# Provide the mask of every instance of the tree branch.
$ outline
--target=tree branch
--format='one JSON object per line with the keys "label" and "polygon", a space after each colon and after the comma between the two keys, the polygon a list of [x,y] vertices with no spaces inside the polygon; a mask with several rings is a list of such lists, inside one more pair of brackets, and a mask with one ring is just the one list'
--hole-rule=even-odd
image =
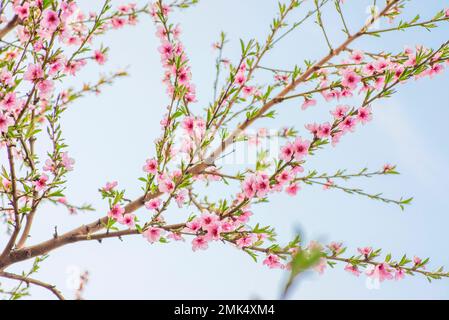
{"label": "tree branch", "polygon": [[14,160],[12,150],[13,146],[7,144],[7,152],[10,170],[10,174],[12,193],[12,206],[14,210],[14,230],[11,236],[0,257],[0,261],[6,257],[10,252],[14,245],[21,229],[21,225],[19,213],[18,200],[16,179],[15,168]]}
{"label": "tree branch", "polygon": [[8,23],[4,28],[0,30],[0,40],[10,32],[18,25],[19,21],[19,19],[17,15],[15,15]]}
{"label": "tree branch", "polygon": [[51,291],[59,300],[65,300],[65,299],[59,290],[53,285],[48,284],[38,280],[18,275],[6,272],[0,272],[0,277],[16,280],[27,283],[29,286],[29,284],[33,284],[41,287]]}

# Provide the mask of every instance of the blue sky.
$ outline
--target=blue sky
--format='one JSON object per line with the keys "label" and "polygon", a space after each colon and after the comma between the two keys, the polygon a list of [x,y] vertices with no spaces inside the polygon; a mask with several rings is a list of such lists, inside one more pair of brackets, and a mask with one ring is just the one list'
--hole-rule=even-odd
{"label": "blue sky", "polygon": [[[351,181],[348,185],[398,198],[403,195],[415,197],[414,203],[403,212],[396,207],[334,191],[323,191],[319,188],[305,187],[296,198],[280,195],[274,196],[269,204],[255,206],[253,220],[276,226],[280,242],[289,240],[298,229],[302,230],[308,240],[342,241],[353,251],[360,246],[380,247],[397,257],[405,253],[422,257],[431,256],[431,266],[449,265],[448,244],[449,206],[446,193],[449,187],[447,128],[449,75],[445,73],[432,80],[426,79],[403,85],[393,98],[374,104],[374,121],[351,135],[345,137],[337,148],[325,148],[309,161],[306,168],[329,173],[341,168],[356,171],[364,167],[378,169],[386,162],[396,164],[402,175]],[[69,175],[68,199],[76,203],[92,203],[98,212],[69,216],[64,209],[46,205],[37,217],[33,242],[50,238],[56,225],[61,232],[104,215],[108,204],[102,201],[97,191],[106,181],[118,180],[131,199],[140,195],[139,177],[144,160],[154,154],[153,142],[159,133],[159,124],[167,98],[161,82],[162,70],[160,66],[154,27],[147,16],[138,26],[110,33],[100,40],[111,47],[109,61],[103,69],[89,68],[78,77],[94,82],[100,72],[127,67],[131,77],[119,80],[112,88],[106,88],[101,96],[90,96],[73,105],[64,117],[65,135],[72,155],[76,160],[76,170]],[[74,294],[69,282],[73,270],[89,270],[91,278],[85,294],[86,299],[161,299],[278,298],[286,275],[283,271],[274,271],[255,263],[245,254],[229,246],[213,243],[208,251],[193,253],[188,242],[165,245],[150,245],[140,237],[131,237],[122,242],[115,239],[100,243],[92,242],[68,246],[53,252],[36,277],[54,283],[69,297]],[[272,0],[203,0],[196,7],[173,15],[173,21],[179,21],[184,31],[182,38],[189,56],[199,99],[198,110],[211,99],[215,57],[211,45],[224,30],[230,38],[224,56],[236,60],[239,50],[238,39],[265,38],[277,5]],[[315,275],[308,277],[297,286],[290,297],[298,299],[334,298],[385,299],[449,299],[448,279],[429,284],[425,278],[409,277],[400,282],[383,283],[378,290],[368,290],[364,277],[357,278],[346,273],[341,265],[321,276]],[[267,57],[263,66],[290,68],[306,59],[317,58],[325,54],[326,48],[320,32],[312,22],[285,38]],[[448,24],[432,32],[417,30],[358,41],[354,46],[368,51],[381,50],[397,51],[418,44],[435,47],[447,40]],[[298,101],[280,105],[277,120],[257,123],[255,127],[278,128],[287,125],[302,129],[304,124],[326,114],[330,106],[322,106],[302,113]],[[351,30],[356,30],[367,18],[367,1],[348,0],[344,6]],[[409,3],[406,15],[418,14],[429,18],[439,9],[449,7],[449,1],[415,1]],[[342,38],[335,15],[331,14],[323,20],[328,23],[331,39],[337,44]],[[49,293],[33,288],[33,298],[50,298]],[[306,12],[300,9],[289,19],[294,22]],[[84,8],[93,10],[91,1],[80,0]],[[27,263],[10,269],[20,271],[27,268]],[[221,188],[214,188],[212,197],[224,192]],[[169,212],[169,217],[175,219],[176,212]]]}

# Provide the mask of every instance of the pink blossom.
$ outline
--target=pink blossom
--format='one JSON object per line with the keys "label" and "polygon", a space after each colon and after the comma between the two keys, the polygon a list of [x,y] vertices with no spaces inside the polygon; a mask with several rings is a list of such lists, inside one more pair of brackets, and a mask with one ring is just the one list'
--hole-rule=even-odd
{"label": "pink blossom", "polygon": [[323,190],[329,190],[333,185],[334,187],[334,181],[331,179],[327,179],[327,180],[323,187]]}
{"label": "pink blossom", "polygon": [[118,8],[119,11],[124,14],[129,12],[130,8],[129,5],[120,5]]}
{"label": "pink blossom", "polygon": [[202,228],[207,230],[207,235],[206,233],[205,238],[209,241],[215,240],[216,241],[220,239],[221,229],[221,227],[220,222],[215,222],[205,227]]}
{"label": "pink blossom", "polygon": [[295,196],[300,188],[299,189],[299,185],[296,183],[292,184],[290,184],[286,189],[286,193],[291,196]]}
{"label": "pink blossom", "polygon": [[133,229],[135,226],[135,215],[133,214],[125,214],[121,220],[120,223],[126,225],[131,229]]}
{"label": "pink blossom", "polygon": [[255,186],[256,188],[256,196],[260,198],[261,198],[267,195],[270,190],[270,184],[269,177],[266,175],[261,174],[256,176]]}
{"label": "pink blossom", "polygon": [[188,231],[194,232],[195,233],[200,230],[202,225],[200,220],[201,219],[197,218],[191,221],[186,223],[186,228],[187,226]]}
{"label": "pink blossom", "polygon": [[16,106],[17,101],[16,96],[17,95],[13,92],[9,92],[11,93],[7,93],[3,98],[0,103],[0,106],[4,108],[7,111],[12,111]]}
{"label": "pink blossom", "polygon": [[164,59],[168,59],[171,58],[174,52],[174,50],[173,45],[169,42],[167,41],[163,43],[162,44],[158,49]]}
{"label": "pink blossom", "polygon": [[370,270],[367,271],[366,274],[374,279],[378,279],[381,282],[385,280],[390,280],[394,277],[392,276],[390,266],[386,263],[380,263]]}
{"label": "pink blossom", "polygon": [[353,132],[355,130],[356,122],[355,118],[353,117],[346,117],[339,125],[339,129],[344,133],[348,132],[349,131]]}
{"label": "pink blossom", "polygon": [[332,89],[334,90],[323,91],[322,94],[325,100],[328,102],[334,99],[339,99],[340,97],[340,92],[336,90]]}
{"label": "pink blossom", "polygon": [[270,184],[269,177],[265,174],[254,174],[256,175],[249,176],[244,180],[242,184],[242,188],[244,193],[247,198],[252,198],[256,196],[260,198],[265,196],[270,190]]}
{"label": "pink blossom", "polygon": [[394,170],[395,167],[393,165],[386,163],[388,164],[384,164],[383,168],[383,172],[386,173],[391,171]]}
{"label": "pink blossom", "polygon": [[183,119],[182,124],[183,129],[190,135],[193,135],[194,129],[194,118],[189,116]]}
{"label": "pink blossom", "polygon": [[145,207],[150,210],[158,210],[162,203],[162,200],[158,198],[157,198],[149,200],[145,203]]}
{"label": "pink blossom", "polygon": [[310,124],[306,124],[305,127],[308,131],[309,130],[312,135],[317,136],[319,128],[319,125],[316,123],[312,123]]}
{"label": "pink blossom", "polygon": [[54,89],[54,85],[53,81],[49,80],[42,80],[44,81],[40,81],[37,85],[37,87],[42,96],[43,96],[47,97],[53,90]]}
{"label": "pink blossom", "polygon": [[172,232],[166,237],[175,241],[184,241],[184,239],[181,234],[174,232]]}
{"label": "pink blossom", "polygon": [[6,69],[2,69],[0,73],[0,80],[3,84],[7,86],[11,86],[13,84],[12,73],[10,72]]}
{"label": "pink blossom", "polygon": [[425,269],[425,267],[423,264],[421,267],[422,262],[423,263],[422,259],[416,256],[413,259],[413,261],[415,265],[415,266],[419,266],[424,269]]}
{"label": "pink blossom", "polygon": [[111,24],[114,29],[119,29],[125,26],[126,22],[125,19],[118,17],[113,17],[111,20]]}
{"label": "pink blossom", "polygon": [[331,111],[331,113],[334,117],[336,120],[344,118],[349,109],[349,107],[348,106],[338,105],[335,110]]}
{"label": "pink blossom", "polygon": [[159,26],[156,31],[156,36],[162,40],[166,40],[167,39],[167,35],[168,35],[167,31],[164,27],[160,26]]}
{"label": "pink blossom", "polygon": [[254,239],[255,240],[253,235],[247,235],[240,238],[236,241],[236,245],[240,248],[249,247],[254,243]]}
{"label": "pink blossom", "polygon": [[317,137],[321,139],[329,137],[331,134],[332,127],[330,123],[326,122],[326,123],[320,125],[317,132]]}
{"label": "pink blossom", "polygon": [[43,18],[41,22],[42,27],[46,28],[48,30],[52,31],[52,32],[56,30],[58,26],[60,21],[58,15],[55,11],[47,9],[48,10],[45,10],[43,14]]}
{"label": "pink blossom", "polygon": [[396,269],[394,277],[396,281],[398,281],[404,279],[405,275],[405,273],[404,269],[400,268]]}
{"label": "pink blossom", "polygon": [[45,162],[44,167],[43,165],[43,170],[46,171],[51,172],[55,172],[56,168],[56,166],[53,160],[49,159],[48,158]]}
{"label": "pink blossom", "polygon": [[372,251],[372,248],[370,247],[362,247],[364,248],[359,248],[357,249],[359,253],[365,256],[369,256]]}
{"label": "pink blossom", "polygon": [[179,208],[183,208],[182,207],[185,202],[187,198],[187,191],[185,190],[181,190],[180,193],[179,191],[175,197],[175,200]]}
{"label": "pink blossom", "polygon": [[64,72],[69,74],[73,76],[76,76],[77,73],[85,63],[85,60],[79,60],[77,61],[72,61],[68,63],[64,66]]}
{"label": "pink blossom", "polygon": [[67,205],[68,203],[67,199],[64,197],[62,197],[58,199],[57,202],[62,204]]}
{"label": "pink blossom", "polygon": [[34,50],[37,52],[38,52],[44,49],[44,44],[42,40],[37,40],[33,45]]}
{"label": "pink blossom", "polygon": [[363,62],[364,57],[364,53],[362,51],[358,50],[354,50],[352,53],[351,58],[354,62],[359,64],[359,63]]}
{"label": "pink blossom", "polygon": [[284,267],[284,265],[280,262],[280,258],[276,255],[272,254],[269,254],[265,260],[264,258],[263,265],[264,265],[268,266],[270,269],[279,268],[283,269]]}
{"label": "pink blossom", "polygon": [[286,161],[286,162],[291,161],[294,154],[294,150],[293,145],[289,143],[281,148],[280,159]]}
{"label": "pink blossom", "polygon": [[49,178],[46,174],[42,174],[39,178],[39,179],[33,182],[33,184],[35,187],[36,191],[41,191],[45,189],[47,185],[47,182]]}
{"label": "pink blossom", "polygon": [[345,266],[344,270],[358,277],[359,276],[361,272],[358,270],[357,266],[355,266],[349,263]]}
{"label": "pink blossom", "polygon": [[231,220],[228,221],[222,220],[221,225],[222,231],[225,232],[230,232],[234,230],[238,225],[239,224],[235,223]]}
{"label": "pink blossom", "polygon": [[11,181],[5,178],[3,178],[1,182],[3,189],[7,191],[10,190],[10,189],[12,185]]}
{"label": "pink blossom", "polygon": [[441,64],[434,64],[428,72],[429,76],[432,77],[435,75],[439,74],[444,70],[444,66]]}
{"label": "pink blossom", "polygon": [[368,76],[372,76],[375,73],[376,69],[373,63],[367,63],[363,68],[362,70],[364,74]]}
{"label": "pink blossom", "polygon": [[361,80],[361,78],[358,74],[351,70],[346,70],[343,72],[343,76],[342,85],[351,89],[352,90],[356,89],[356,88],[358,84]]}
{"label": "pink blossom", "polygon": [[69,171],[73,170],[73,166],[75,162],[75,160],[74,159],[69,157],[67,152],[63,152],[62,154],[61,152],[61,163],[64,168],[68,171]]}
{"label": "pink blossom", "polygon": [[416,55],[414,54],[410,54],[407,61],[404,62],[404,66],[408,67],[412,67],[416,65],[417,61]]}
{"label": "pink blossom", "polygon": [[112,182],[107,182],[105,186],[101,189],[105,192],[109,192],[113,190],[118,184],[117,180]]}
{"label": "pink blossom", "polygon": [[364,124],[372,120],[371,106],[367,106],[358,109],[357,118],[357,120],[363,124]]}
{"label": "pink blossom", "polygon": [[255,90],[255,87],[251,86],[244,86],[242,90],[244,98],[245,97],[247,97],[253,94]]}
{"label": "pink blossom", "polygon": [[64,63],[58,59],[50,64],[48,73],[51,75],[55,75],[56,74],[64,68]]}
{"label": "pink blossom", "polygon": [[143,171],[150,174],[157,174],[158,165],[157,160],[153,159],[148,159],[143,167]]}
{"label": "pink blossom", "polygon": [[27,70],[24,75],[24,79],[31,82],[34,82],[43,78],[44,73],[40,65],[33,64],[29,64]]}
{"label": "pink blossom", "polygon": [[[19,41],[23,44],[27,42],[30,38],[30,33],[28,29],[23,26],[18,26],[17,29],[17,34]],[[14,53],[9,55],[9,59],[13,59],[17,56]]]}
{"label": "pink blossom", "polygon": [[202,250],[206,250],[208,247],[208,243],[204,236],[196,236],[192,241],[192,249],[193,251]]}
{"label": "pink blossom", "polygon": [[235,84],[239,85],[240,86],[244,85],[246,81],[246,77],[244,73],[245,72],[238,72],[236,76],[235,77]]}
{"label": "pink blossom", "polygon": [[395,78],[396,80],[399,79],[404,72],[404,70],[405,70],[403,66],[397,66],[395,69]]}
{"label": "pink blossom", "polygon": [[173,179],[176,179],[181,177],[182,175],[182,171],[178,169],[175,169],[172,173],[171,175]]}
{"label": "pink blossom", "polygon": [[302,166],[298,165],[294,165],[293,167],[292,165],[291,172],[294,175],[298,175],[296,174],[300,173],[304,172],[304,168]]}
{"label": "pink blossom", "polygon": [[98,50],[97,49],[94,53],[94,58],[96,62],[100,65],[104,65],[107,60],[106,55],[102,52]]}
{"label": "pink blossom", "polygon": [[301,160],[308,154],[310,145],[310,141],[306,140],[304,140],[300,137],[298,137],[295,141],[293,145],[294,153],[294,157],[297,161]]}
{"label": "pink blossom", "polygon": [[166,193],[170,193],[174,191],[175,186],[174,182],[168,179],[164,179],[160,181],[158,187],[160,192]]}
{"label": "pink blossom", "polygon": [[155,227],[150,227],[142,233],[143,237],[147,239],[147,241],[151,243],[158,242],[162,236],[165,232],[165,230],[161,228]]}
{"label": "pink blossom", "polygon": [[287,170],[284,170],[276,176],[276,181],[277,181],[282,184],[286,183],[290,181],[291,181],[292,177],[291,173]]}
{"label": "pink blossom", "polygon": [[344,98],[349,98],[353,96],[353,94],[351,90],[346,88],[343,88],[341,91],[341,92],[340,96]]}
{"label": "pink blossom", "polygon": [[203,229],[206,229],[211,226],[218,222],[219,219],[217,215],[213,214],[202,214],[200,218],[201,226],[202,224]]}
{"label": "pink blossom", "polygon": [[182,68],[177,72],[178,76],[177,74],[178,83],[185,86],[188,86],[189,82],[190,82],[191,74],[188,68]]}
{"label": "pink blossom", "polygon": [[252,212],[246,209],[245,209],[242,214],[236,217],[237,221],[241,223],[246,223],[250,220],[249,219],[253,214]]}
{"label": "pink blossom", "polygon": [[333,253],[338,254],[342,251],[342,245],[344,245],[340,242],[331,242],[328,247],[329,247],[329,248]]}
{"label": "pink blossom", "polygon": [[254,197],[256,193],[256,189],[254,181],[254,177],[250,176],[243,181],[242,186],[243,191],[246,197],[249,198],[249,199]]}
{"label": "pink blossom", "polygon": [[68,45],[77,46],[78,46],[82,43],[82,39],[79,37],[75,36],[71,36],[67,38],[66,37],[65,41]]}
{"label": "pink blossom", "polygon": [[14,12],[16,13],[19,18],[19,19],[24,20],[29,16],[29,3],[26,3],[26,1],[23,5],[19,5],[14,8]]}
{"label": "pink blossom", "polygon": [[119,205],[120,204],[114,204],[108,213],[107,216],[115,220],[120,221],[122,218],[122,216],[125,212],[125,208]]}
{"label": "pink blossom", "polygon": [[308,108],[312,106],[315,106],[317,103],[318,102],[314,99],[306,99],[302,105],[301,108],[302,110],[306,110]]}
{"label": "pink blossom", "polygon": [[385,84],[385,77],[379,77],[375,79],[374,89],[375,88],[377,90],[382,90],[384,88]]}
{"label": "pink blossom", "polygon": [[386,70],[389,66],[391,62],[389,60],[382,58],[381,58],[374,62],[374,66],[377,72],[382,72]]}
{"label": "pink blossom", "polygon": [[274,79],[275,81],[285,84],[287,84],[289,78],[288,75],[285,75],[275,74]]}
{"label": "pink blossom", "polygon": [[67,18],[71,16],[76,12],[77,8],[77,6],[75,2],[70,2],[62,1],[61,4],[62,17]]}
{"label": "pink blossom", "polygon": [[321,275],[325,273],[324,272],[327,267],[327,260],[324,258],[320,258],[319,262],[318,263],[313,269]]}

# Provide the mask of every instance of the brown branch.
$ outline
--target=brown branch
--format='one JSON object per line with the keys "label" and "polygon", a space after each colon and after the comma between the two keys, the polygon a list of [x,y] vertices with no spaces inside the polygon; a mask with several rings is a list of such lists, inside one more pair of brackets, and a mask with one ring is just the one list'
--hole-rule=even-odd
{"label": "brown branch", "polygon": [[[120,238],[123,236],[133,235],[137,235],[141,233],[138,230],[134,229],[127,229],[129,230],[124,230],[113,232],[107,232],[99,234],[97,234],[89,235],[91,234],[79,236],[76,238],[76,242],[81,241],[88,241],[95,240],[100,241],[104,239],[111,238]],[[160,226],[159,228],[169,231],[176,230],[185,227],[185,223],[179,223],[177,224],[168,225],[164,226]]]}
{"label": "brown branch", "polygon": [[21,225],[19,213],[18,199],[17,190],[16,180],[14,159],[12,150],[13,146],[11,145],[7,145],[7,152],[10,170],[10,174],[12,194],[12,206],[14,210],[14,217],[15,223],[14,230],[11,236],[0,257],[0,261],[5,258],[9,254],[15,243],[17,238],[20,231]]}
{"label": "brown branch", "polygon": [[[30,233],[31,229],[37,209],[37,205],[35,205],[35,200],[37,197],[37,193],[35,189],[33,189],[33,201],[32,210],[26,216],[26,221],[24,230],[16,246],[17,249],[21,249],[25,244],[28,237]],[[25,153],[25,157],[33,173],[35,170],[35,164],[33,158],[34,152],[33,139],[30,139],[30,148],[28,148],[25,141],[20,137],[20,141]]]}
{"label": "brown branch", "polygon": [[17,249],[19,249],[23,248],[30,233],[33,221],[37,210],[36,209],[38,208],[34,208],[26,217],[26,221],[24,229],[22,234],[16,246]]}
{"label": "brown branch", "polygon": [[17,15],[15,15],[7,24],[4,28],[0,30],[0,41],[5,36],[17,26],[19,22],[19,19]]}
{"label": "brown branch", "polygon": [[32,284],[36,285],[49,290],[60,300],[65,300],[65,299],[59,290],[53,285],[48,284],[38,280],[18,275],[6,272],[0,272],[0,277],[16,280],[27,283],[27,285]]}

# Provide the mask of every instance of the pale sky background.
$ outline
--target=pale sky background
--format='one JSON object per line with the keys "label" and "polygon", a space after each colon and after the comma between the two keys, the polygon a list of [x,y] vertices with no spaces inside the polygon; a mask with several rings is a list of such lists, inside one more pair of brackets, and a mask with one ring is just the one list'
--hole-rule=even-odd
{"label": "pale sky background", "polygon": [[[396,164],[402,175],[351,181],[347,185],[397,198],[403,195],[415,197],[414,203],[403,212],[396,207],[335,191],[323,191],[318,187],[305,187],[295,199],[284,195],[275,195],[270,203],[254,207],[253,223],[260,222],[276,226],[281,244],[287,242],[300,227],[308,240],[343,241],[351,253],[361,246],[380,247],[398,257],[405,253],[422,257],[431,256],[431,268],[449,264],[448,244],[449,206],[447,192],[449,187],[447,127],[449,113],[448,76],[446,72],[432,80],[427,79],[403,85],[394,98],[375,103],[374,122],[343,138],[338,148],[327,147],[309,160],[305,168],[328,172],[343,168],[356,171],[364,167],[378,169],[386,162]],[[56,224],[60,233],[104,215],[108,208],[96,190],[107,181],[118,180],[121,187],[127,189],[129,199],[140,195],[139,177],[144,160],[154,155],[153,141],[159,134],[159,124],[167,98],[160,80],[162,76],[154,27],[149,17],[142,17],[140,25],[109,33],[100,40],[111,47],[108,64],[102,68],[87,68],[78,78],[94,82],[100,73],[127,67],[131,76],[105,88],[100,96],[90,96],[73,104],[64,117],[65,136],[70,147],[69,152],[76,160],[75,171],[69,174],[68,199],[76,203],[92,203],[98,212],[69,216],[65,209],[47,205],[39,212],[32,241],[36,242],[51,237]],[[218,243],[211,244],[208,251],[192,253],[190,242],[150,245],[139,236],[126,238],[123,242],[115,239],[74,244],[52,252],[35,278],[57,285],[68,298],[73,297],[73,290],[68,284],[73,269],[89,270],[91,278],[85,293],[85,299],[277,299],[287,274],[279,270],[270,270],[235,248]],[[224,56],[236,60],[240,46],[237,39],[255,37],[262,41],[277,7],[276,0],[202,0],[196,7],[174,14],[171,21],[180,23],[184,32],[182,36],[191,64],[199,99],[198,110],[211,100],[215,58],[211,46],[223,29],[230,39]],[[321,276],[314,274],[296,286],[291,299],[449,299],[449,280],[436,281],[430,285],[424,277],[409,277],[399,282],[384,282],[377,291],[366,288],[365,277],[356,278],[343,270],[344,265],[339,265],[333,270],[329,269]],[[283,40],[267,57],[263,66],[290,68],[306,59],[319,58],[327,51],[319,31],[313,23],[308,23]],[[408,45],[422,44],[435,47],[447,40],[449,25],[430,33],[424,30],[416,30],[358,41],[355,46],[370,51],[382,49],[397,51]],[[304,123],[327,115],[332,103],[302,113],[298,101],[279,106],[280,115],[276,120],[257,123],[256,127],[276,128],[294,125],[302,131]],[[347,0],[344,7],[351,30],[356,30],[366,19],[368,1]],[[432,1],[414,0],[407,8],[408,17],[418,13],[424,17],[431,17],[439,9],[449,7],[449,1]],[[330,35],[336,45],[342,39],[335,15],[324,13],[324,21],[331,28]],[[33,298],[53,298],[46,290],[32,289]],[[94,10],[101,2],[81,0],[82,7]],[[288,21],[299,20],[307,10],[299,9]],[[29,269],[25,263],[10,269],[18,272]],[[168,219],[176,223],[175,213],[170,211]],[[334,9],[331,3],[323,13]],[[389,27],[386,21],[379,27]],[[212,189],[218,195],[221,188]]]}

